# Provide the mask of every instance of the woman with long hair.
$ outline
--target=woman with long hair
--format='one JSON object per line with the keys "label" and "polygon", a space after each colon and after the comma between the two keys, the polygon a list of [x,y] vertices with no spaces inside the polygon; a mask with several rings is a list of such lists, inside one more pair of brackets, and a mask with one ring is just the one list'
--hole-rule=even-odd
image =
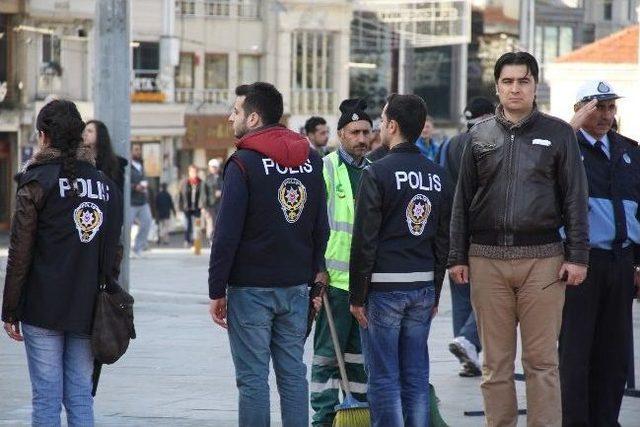
{"label": "woman with long hair", "polygon": [[107,126],[102,121],[96,120],[89,120],[86,124],[83,134],[84,144],[92,148],[95,154],[97,169],[103,172],[117,184],[122,192],[124,185],[124,173],[127,162],[126,160],[116,155],[113,148]]}
{"label": "woman with long hair", "polygon": [[122,222],[121,194],[114,183],[96,169],[93,151],[81,145],[85,125],[75,105],[70,101],[54,100],[44,106],[37,116],[38,150],[17,176],[17,191],[11,231],[2,310],[5,332],[15,341],[24,341],[32,387],[32,425],[60,426],[61,405],[65,407],[69,426],[93,426],[92,376],[93,364],[90,336],[99,275],[110,276],[118,235]]}

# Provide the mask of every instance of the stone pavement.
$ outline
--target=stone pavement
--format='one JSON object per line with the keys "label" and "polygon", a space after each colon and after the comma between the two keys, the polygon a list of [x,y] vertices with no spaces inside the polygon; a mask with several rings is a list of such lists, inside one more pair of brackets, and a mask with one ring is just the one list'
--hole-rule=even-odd
{"label": "stone pavement", "polygon": [[[138,338],[134,340],[127,354],[116,365],[104,367],[95,405],[97,426],[233,426],[237,424],[237,393],[226,333],[211,322],[208,312],[207,273],[208,251],[197,257],[182,248],[154,249],[143,258],[132,260],[132,292],[136,299],[135,313]],[[451,336],[451,312],[449,291],[445,287],[439,315],[434,321],[429,342],[431,358],[431,379],[442,402],[441,407],[445,420],[453,427],[482,425],[482,418],[464,417],[463,410],[481,410],[480,380],[457,377],[458,363],[446,349]],[[28,425],[30,418],[30,388],[23,346],[2,336],[0,340],[0,425],[17,426]],[[623,426],[640,426],[640,399],[625,397],[620,421]],[[640,372],[640,304],[634,303],[636,353],[636,370]],[[271,380],[272,425],[280,426],[278,397],[273,376]],[[3,284],[7,250],[0,249],[0,279]],[[524,407],[524,384],[519,382],[517,386],[520,405]],[[310,366],[312,340],[308,340],[305,359]],[[521,416],[519,425],[526,425],[526,418]],[[523,372],[519,362],[517,372]]]}

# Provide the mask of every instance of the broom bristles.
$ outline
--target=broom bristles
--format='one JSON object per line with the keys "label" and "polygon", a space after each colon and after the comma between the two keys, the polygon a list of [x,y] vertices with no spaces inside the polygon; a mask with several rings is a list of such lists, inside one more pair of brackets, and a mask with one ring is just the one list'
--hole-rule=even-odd
{"label": "broom bristles", "polygon": [[368,408],[350,408],[348,409],[339,409],[336,413],[333,424],[333,427],[370,427],[370,416]]}

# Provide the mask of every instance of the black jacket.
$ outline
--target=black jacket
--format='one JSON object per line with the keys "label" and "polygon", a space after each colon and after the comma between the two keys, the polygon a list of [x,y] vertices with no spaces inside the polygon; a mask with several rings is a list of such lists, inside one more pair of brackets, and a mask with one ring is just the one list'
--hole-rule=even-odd
{"label": "black jacket", "polygon": [[586,177],[574,131],[568,124],[561,120],[534,110],[530,116],[516,125],[509,123],[498,110],[498,115],[479,122],[470,130],[471,140],[464,152],[452,213],[449,265],[468,265],[468,252],[470,243],[499,246],[525,246],[545,244],[562,241],[558,230],[563,226],[566,233],[565,259],[569,262],[588,265],[588,190]]}
{"label": "black jacket", "polygon": [[176,214],[175,207],[171,195],[166,191],[161,190],[156,196],[155,200],[156,204],[156,211],[158,220],[165,220],[171,218],[171,213]]}
{"label": "black jacket", "polygon": [[463,153],[466,146],[471,140],[471,135],[468,130],[453,137],[447,145],[446,154],[441,151],[441,155],[443,154],[446,156],[445,161],[445,169],[447,172],[451,183],[455,186],[458,180]]}
{"label": "black jacket", "polygon": [[130,202],[132,206],[142,206],[148,203],[148,193],[144,191],[138,191],[135,187],[143,181],[148,180],[145,174],[144,163],[140,162],[142,166],[142,173],[133,165],[133,160],[130,166],[130,181],[131,191]]}
{"label": "black jacket", "polygon": [[198,211],[205,206],[206,198],[206,191],[204,182],[198,178],[195,187],[195,194],[192,192],[194,185],[190,183],[189,179],[183,180],[180,186],[179,199],[179,209],[184,212],[193,212]]}
{"label": "black jacket", "polygon": [[46,147],[39,151],[17,177],[18,187],[15,212],[12,223],[11,240],[5,285],[2,319],[8,322],[22,321],[32,325],[54,330],[84,333],[90,333],[99,275],[110,276],[116,261],[116,249],[122,224],[122,197],[117,185],[94,167],[88,150],[79,150],[75,169],[79,191],[74,197],[68,179],[61,176],[62,160],[58,151]]}
{"label": "black jacket", "polygon": [[451,200],[451,192],[443,169],[421,155],[414,143],[402,143],[390,150],[388,155],[369,166],[364,172],[357,198],[350,261],[350,302],[354,305],[363,306],[369,290],[386,291],[413,289],[428,286],[431,282],[435,282],[437,306],[446,268]]}

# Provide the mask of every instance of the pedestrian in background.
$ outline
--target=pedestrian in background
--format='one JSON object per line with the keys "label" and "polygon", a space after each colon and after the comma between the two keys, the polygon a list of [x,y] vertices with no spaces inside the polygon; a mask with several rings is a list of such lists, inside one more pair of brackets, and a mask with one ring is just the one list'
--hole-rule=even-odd
{"label": "pedestrian in background", "polygon": [[148,190],[148,181],[144,169],[142,154],[142,146],[138,144],[132,145],[131,156],[130,178],[131,194],[130,198],[131,210],[131,222],[128,229],[129,231],[134,223],[138,223],[138,231],[134,241],[133,248],[132,257],[136,258],[141,256],[143,250],[148,249],[148,237],[153,219],[149,203]]}
{"label": "pedestrian in background", "polygon": [[221,163],[219,159],[209,159],[208,166],[208,173],[205,179],[206,200],[204,213],[206,234],[209,243],[212,242],[220,201],[222,186],[222,180],[220,172]]}
{"label": "pedestrian in background", "polygon": [[[327,295],[337,332],[340,347],[344,354],[348,379],[354,397],[361,401],[366,401],[366,376],[364,368],[359,327],[356,320],[349,311],[349,261],[352,239],[355,199],[363,171],[370,163],[364,156],[369,146],[372,122],[366,111],[366,103],[361,99],[347,99],[341,103],[338,124],[338,135],[340,142],[338,150],[324,157],[323,175],[327,193],[327,209],[329,218],[330,234],[325,255],[327,271],[321,277],[321,281],[328,286]],[[340,385],[338,365],[329,327],[326,312],[322,310],[317,317],[314,338],[314,354],[311,376],[311,406],[314,411],[313,426],[324,426],[333,424],[335,416],[335,406],[339,404]]]}
{"label": "pedestrian in background", "polygon": [[[280,396],[282,424],[287,427],[308,427],[309,399],[305,365],[303,359],[309,304],[309,284],[318,280],[319,273],[325,271],[324,258],[328,234],[325,188],[322,178],[322,160],[305,138],[279,124],[283,113],[283,96],[271,84],[259,82],[237,87],[234,105],[229,121],[233,127],[238,149],[230,158],[225,169],[221,205],[210,258],[209,277],[210,314],[215,323],[228,330],[239,395],[239,427],[265,427],[270,425],[269,365],[272,360]],[[320,298],[314,298],[316,309],[320,309]]]}
{"label": "pedestrian in background", "polygon": [[[531,426],[561,426],[562,417],[557,343],[561,325],[566,284],[576,287],[585,279],[589,256],[588,237],[588,186],[574,131],[567,123],[537,111],[535,97],[538,80],[538,64],[533,56],[525,52],[510,52],[501,56],[494,66],[494,77],[500,102],[495,116],[475,125],[471,130],[471,142],[464,151],[454,203],[451,226],[450,274],[458,284],[471,282],[471,298],[477,319],[483,351],[483,378],[482,387],[487,426],[516,426],[518,413],[514,374],[518,323],[522,342],[522,358],[527,390],[527,423]],[[560,232],[562,226],[566,236],[564,245]]]}
{"label": "pedestrian in background", "polygon": [[381,139],[380,134],[380,118],[374,122],[372,130],[372,135],[369,150],[366,157],[370,162],[374,162],[386,156],[389,151],[388,142]]}
{"label": "pedestrian in background", "polygon": [[177,216],[172,197],[167,190],[167,183],[161,183],[161,188],[155,198],[158,226],[158,244],[169,244],[170,242],[169,234],[171,225],[171,214]]}
{"label": "pedestrian in background", "polygon": [[437,311],[442,283],[445,275],[448,250],[451,192],[443,169],[422,156],[414,142],[423,127],[427,112],[425,101],[414,95],[391,95],[382,113],[381,137],[390,147],[389,154],[365,169],[358,193],[350,259],[350,309],[361,327],[362,343],[368,377],[368,399],[371,411],[371,422],[373,427],[421,427],[430,425],[428,336],[431,322]]}
{"label": "pedestrian in background", "polygon": [[180,186],[179,197],[179,209],[183,212],[185,219],[185,232],[184,236],[185,240],[184,245],[188,247],[192,246],[194,241],[194,223],[196,219],[201,217],[201,213],[206,201],[206,191],[203,182],[198,176],[198,168],[193,164],[188,167],[188,174],[187,178],[183,180]]}
{"label": "pedestrian in background", "polygon": [[[75,105],[69,101],[54,100],[43,107],[37,118],[38,150],[17,178],[17,190],[4,289],[2,316],[6,333],[15,341],[24,341],[32,387],[32,425],[37,426],[60,426],[61,406],[65,407],[68,425],[94,426],[92,387],[93,358],[90,336],[100,274],[109,276],[112,270],[100,271],[101,257],[113,261],[122,225],[121,195],[115,183],[96,169],[92,149],[81,145],[84,124]],[[4,378],[7,383],[12,379]]]}
{"label": "pedestrian in background", "polygon": [[[124,191],[125,170],[128,163],[127,160],[115,154],[107,127],[104,123],[98,120],[91,120],[87,122],[83,132],[83,144],[87,146],[92,150],[96,165],[96,168],[106,174],[117,186],[122,194]],[[117,246],[116,260],[114,263],[113,277],[118,278],[120,274],[120,267],[124,254],[124,248],[122,242],[122,231],[119,231],[120,241]]]}
{"label": "pedestrian in background", "polygon": [[322,157],[329,153],[329,147],[327,146],[329,138],[329,130],[325,119],[317,116],[311,116],[305,123],[304,130],[311,148],[318,152],[318,154]]}
{"label": "pedestrian in background", "polygon": [[107,126],[102,122],[98,120],[89,120],[86,124],[83,134],[83,140],[85,145],[91,146],[95,153],[96,168],[106,174],[110,179],[116,183],[122,193],[124,190],[124,177],[125,169],[128,163],[127,160],[115,154]]}
{"label": "pedestrian in background", "polygon": [[[478,354],[482,348],[477,328],[477,324],[471,301],[471,291],[468,283],[459,284],[450,278],[450,285],[452,304],[452,318],[454,339],[449,345],[449,349],[458,359],[461,365],[459,375],[463,377],[475,377],[481,375],[481,368]],[[462,156],[464,150],[471,140],[471,134],[469,130],[477,123],[493,115],[495,107],[491,101],[485,98],[474,98],[465,109],[463,114],[466,120],[466,130],[445,143],[441,150],[441,164],[445,170],[454,189],[457,184]]]}
{"label": "pedestrian in background", "polygon": [[560,341],[560,375],[562,388],[563,426],[617,426],[629,365],[629,349],[632,344],[632,300],[640,291],[640,227],[638,206],[640,202],[640,155],[638,143],[611,130],[617,110],[616,101],[621,96],[607,81],[587,81],[579,88],[574,107],[575,115],[571,123],[576,131],[589,186],[589,239],[591,247],[588,273],[585,281],[579,288],[567,287]]}
{"label": "pedestrian in background", "polygon": [[437,141],[432,137],[435,129],[434,124],[434,119],[428,115],[420,135],[416,140],[415,143],[423,154],[427,159],[438,162],[441,143]]}

